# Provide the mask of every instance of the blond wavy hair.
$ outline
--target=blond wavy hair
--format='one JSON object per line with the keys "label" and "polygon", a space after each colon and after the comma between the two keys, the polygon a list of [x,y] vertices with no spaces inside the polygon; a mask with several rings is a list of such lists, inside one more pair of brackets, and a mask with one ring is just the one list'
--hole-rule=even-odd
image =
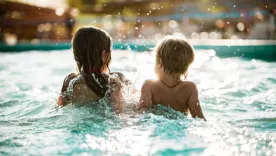
{"label": "blond wavy hair", "polygon": [[178,75],[186,77],[185,78],[186,80],[188,68],[193,61],[194,59],[194,50],[191,44],[189,44],[187,40],[183,37],[177,36],[166,36],[157,44],[156,51],[156,63],[162,65],[164,68],[164,72],[171,75]]}

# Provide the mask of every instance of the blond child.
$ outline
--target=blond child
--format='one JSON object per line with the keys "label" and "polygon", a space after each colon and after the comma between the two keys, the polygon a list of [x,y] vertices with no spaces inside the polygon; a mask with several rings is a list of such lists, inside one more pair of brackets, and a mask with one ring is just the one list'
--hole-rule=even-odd
{"label": "blond child", "polygon": [[193,118],[197,117],[205,120],[204,115],[203,115],[198,97],[198,91],[196,86],[193,82],[189,81],[182,81],[181,78],[183,75],[186,80],[189,65],[193,62],[194,58],[194,51],[191,45],[184,38],[176,36],[166,36],[157,46],[156,51],[156,55],[155,72],[157,76],[158,80],[146,80],[143,85],[141,91],[140,103],[138,109],[147,109],[154,105],[159,104],[170,107],[175,110],[182,112],[187,115],[189,111]]}

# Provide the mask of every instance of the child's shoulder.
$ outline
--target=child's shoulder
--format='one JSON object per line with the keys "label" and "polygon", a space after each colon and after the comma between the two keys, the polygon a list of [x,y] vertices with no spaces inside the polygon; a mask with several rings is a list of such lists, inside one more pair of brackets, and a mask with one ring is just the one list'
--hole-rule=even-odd
{"label": "child's shoulder", "polygon": [[146,89],[150,89],[150,90],[156,87],[157,81],[155,80],[148,79],[144,81],[142,86],[142,90]]}
{"label": "child's shoulder", "polygon": [[125,78],[124,74],[119,72],[114,72],[110,73],[111,77],[112,75],[116,75],[119,79],[120,81],[125,82],[126,79]]}
{"label": "child's shoulder", "polygon": [[181,81],[182,86],[183,85],[186,85],[188,87],[196,87],[196,84],[194,82],[185,80],[186,81]]}
{"label": "child's shoulder", "polygon": [[62,87],[61,92],[65,92],[68,88],[71,81],[73,79],[77,77],[77,74],[73,73],[72,73],[67,76],[65,78],[63,82],[63,83]]}
{"label": "child's shoulder", "polygon": [[156,80],[155,80],[148,79],[144,81],[143,84],[143,85],[148,86],[156,84]]}
{"label": "child's shoulder", "polygon": [[[191,81],[188,81],[184,80],[186,81],[181,81],[180,84],[181,87],[186,87],[187,89],[187,87],[192,89],[193,88],[197,88],[195,83]],[[143,85],[148,86],[157,85],[159,81],[154,80],[150,79],[148,79],[144,81]]]}
{"label": "child's shoulder", "polygon": [[195,83],[191,81],[188,81],[184,80],[186,81],[181,81],[180,85],[180,89],[183,89],[192,91],[197,90],[197,87]]}

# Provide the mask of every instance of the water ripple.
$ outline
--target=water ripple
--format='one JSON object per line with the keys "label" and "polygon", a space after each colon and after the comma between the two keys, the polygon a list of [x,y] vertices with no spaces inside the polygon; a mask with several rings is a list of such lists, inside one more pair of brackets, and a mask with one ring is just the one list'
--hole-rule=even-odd
{"label": "water ripple", "polygon": [[[65,76],[75,70],[72,54],[68,51],[55,51],[44,53],[33,51],[33,52],[13,54],[1,54],[0,73],[0,155],[18,155],[23,153],[29,155],[79,155],[83,154],[100,155],[108,154],[113,155],[276,155],[276,81],[275,77],[276,69],[276,63],[237,58],[219,58],[206,51],[197,51],[195,61],[190,69],[188,78],[197,84],[200,95],[200,100],[207,122],[186,116],[169,108],[157,106],[148,112],[139,114],[135,113],[130,109],[139,99],[139,94],[128,94],[128,102],[125,103],[127,112],[116,116],[109,104],[105,100],[98,103],[90,103],[77,106],[71,105],[61,108],[57,108],[55,103]],[[111,70],[123,71],[127,78],[131,79],[138,90],[145,79],[153,78],[154,57],[153,53],[136,53],[113,51]],[[22,62],[22,58],[29,60]]]}

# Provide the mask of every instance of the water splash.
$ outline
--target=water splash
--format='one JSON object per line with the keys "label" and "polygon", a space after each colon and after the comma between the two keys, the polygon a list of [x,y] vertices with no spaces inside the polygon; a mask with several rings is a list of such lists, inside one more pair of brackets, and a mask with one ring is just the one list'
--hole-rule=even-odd
{"label": "water splash", "polygon": [[56,100],[61,88],[64,77],[75,70],[73,59],[70,51],[55,51],[44,53],[34,51],[25,53],[13,54],[1,54],[0,71],[0,153],[4,155],[17,155],[23,153],[30,155],[78,155],[82,154],[101,155],[107,154],[116,155],[240,155],[276,155],[276,113],[276,83],[274,73],[276,73],[276,63],[257,60],[247,60],[239,58],[222,58],[216,57],[214,51],[197,51],[195,61],[190,69],[188,78],[197,84],[200,95],[200,100],[207,122],[201,120],[193,119],[171,109],[159,105],[144,113],[135,113],[132,109],[139,99],[139,91],[144,79],[153,78],[154,55],[150,53],[133,53],[118,51],[113,51],[111,71],[123,72],[127,78],[133,81],[136,93],[126,90],[125,95],[126,100],[124,113],[118,115],[112,111],[112,106],[105,100],[99,102],[79,105],[71,105],[61,108],[56,107]]}

